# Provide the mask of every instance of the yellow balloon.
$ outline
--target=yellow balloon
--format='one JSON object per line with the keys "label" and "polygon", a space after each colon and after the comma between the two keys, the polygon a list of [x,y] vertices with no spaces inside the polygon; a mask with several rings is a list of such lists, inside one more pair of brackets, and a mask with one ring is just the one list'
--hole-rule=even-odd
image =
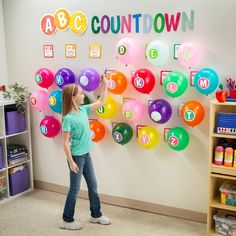
{"label": "yellow balloon", "polygon": [[150,149],[156,146],[159,140],[159,135],[157,131],[154,127],[150,126],[146,126],[146,127],[140,129],[138,133],[138,139],[140,146],[146,149]]}
{"label": "yellow balloon", "polygon": [[117,111],[117,106],[116,102],[112,97],[108,96],[107,96],[105,105],[101,107],[96,110],[97,115],[104,119],[109,119],[114,116],[116,115]]}

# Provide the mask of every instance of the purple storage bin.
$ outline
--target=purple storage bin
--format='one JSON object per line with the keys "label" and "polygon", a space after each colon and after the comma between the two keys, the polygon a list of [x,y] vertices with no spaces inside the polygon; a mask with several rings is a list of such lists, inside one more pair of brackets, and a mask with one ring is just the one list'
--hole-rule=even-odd
{"label": "purple storage bin", "polygon": [[15,110],[5,110],[5,116],[6,134],[8,135],[18,133],[26,130],[26,121],[25,116],[21,114]]}
{"label": "purple storage bin", "polygon": [[10,195],[13,196],[21,192],[25,191],[30,188],[29,177],[29,170],[27,165],[24,165],[24,169],[22,170],[20,170],[12,174],[9,173],[9,181],[10,191]]}
{"label": "purple storage bin", "polygon": [[3,167],[3,148],[1,144],[0,146],[0,169],[4,168]]}

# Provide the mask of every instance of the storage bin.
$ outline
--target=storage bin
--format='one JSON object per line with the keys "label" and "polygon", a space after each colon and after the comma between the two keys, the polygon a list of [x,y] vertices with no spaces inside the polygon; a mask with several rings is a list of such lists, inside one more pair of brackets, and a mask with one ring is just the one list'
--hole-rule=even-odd
{"label": "storage bin", "polygon": [[215,231],[220,234],[225,235],[227,235],[229,232],[229,230],[236,226],[236,213],[227,212],[223,211],[218,211],[216,215],[213,216],[213,218],[215,221]]}
{"label": "storage bin", "polygon": [[4,168],[3,167],[3,148],[1,144],[0,146],[0,169]]}
{"label": "storage bin", "polygon": [[12,196],[24,191],[25,191],[30,188],[29,177],[29,170],[27,165],[25,164],[23,165],[22,165],[12,168],[9,169],[9,179],[10,195]]}
{"label": "storage bin", "polygon": [[8,135],[21,132],[26,130],[26,123],[25,116],[20,113],[15,109],[17,108],[6,108],[5,111],[5,118],[6,134]]}
{"label": "storage bin", "polygon": [[236,206],[236,185],[231,184],[227,182],[224,182],[220,187],[220,189],[219,189],[221,193],[221,203],[223,204]]}

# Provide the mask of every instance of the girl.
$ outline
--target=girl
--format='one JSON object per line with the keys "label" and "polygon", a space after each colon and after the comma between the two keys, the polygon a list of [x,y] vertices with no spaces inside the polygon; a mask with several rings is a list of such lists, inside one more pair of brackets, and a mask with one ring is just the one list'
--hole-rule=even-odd
{"label": "girl", "polygon": [[74,213],[77,195],[80,189],[81,178],[83,174],[87,184],[91,214],[90,223],[98,223],[106,225],[111,223],[110,219],[102,215],[99,197],[97,191],[97,184],[92,162],[89,152],[91,151],[93,145],[90,134],[88,115],[93,111],[105,104],[107,93],[108,84],[107,79],[102,77],[102,92],[100,98],[92,104],[80,106],[84,101],[84,95],[82,94],[82,90],[77,84],[70,84],[63,87],[62,95],[63,99],[62,122],[62,131],[64,150],[70,170],[70,186],[65,205],[63,215],[63,220],[60,225],[61,229],[77,230],[81,228],[80,224],[74,221]]}

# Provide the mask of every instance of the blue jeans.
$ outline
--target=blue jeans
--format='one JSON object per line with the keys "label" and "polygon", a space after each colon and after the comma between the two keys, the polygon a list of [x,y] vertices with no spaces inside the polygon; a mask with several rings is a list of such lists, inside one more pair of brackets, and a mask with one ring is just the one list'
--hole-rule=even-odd
{"label": "blue jeans", "polygon": [[89,153],[79,156],[72,156],[72,157],[74,161],[77,165],[79,169],[79,173],[75,173],[70,170],[70,186],[65,204],[63,215],[63,220],[67,222],[73,222],[74,220],[74,213],[77,196],[78,193],[80,189],[80,188],[82,173],[87,183],[90,206],[91,216],[95,218],[102,216],[102,214],[100,210],[101,209],[100,200],[97,191],[97,183],[93,166],[91,158]]}

